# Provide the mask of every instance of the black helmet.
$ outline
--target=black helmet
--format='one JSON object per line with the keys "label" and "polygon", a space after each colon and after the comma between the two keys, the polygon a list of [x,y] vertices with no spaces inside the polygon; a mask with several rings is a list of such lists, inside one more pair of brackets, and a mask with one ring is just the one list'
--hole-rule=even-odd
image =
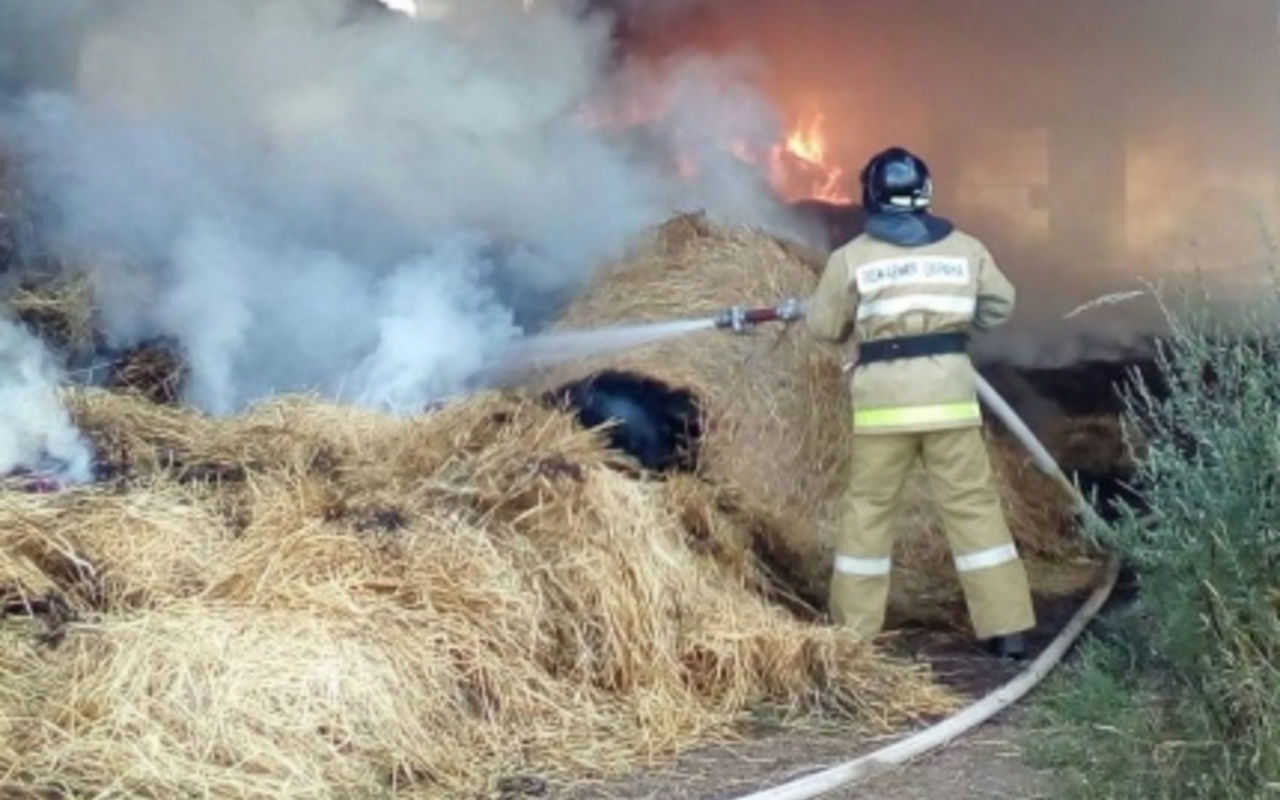
{"label": "black helmet", "polygon": [[863,205],[868,213],[910,213],[923,211],[930,206],[932,198],[932,183],[928,167],[923,160],[901,147],[892,147],[881,152],[871,158],[861,173]]}

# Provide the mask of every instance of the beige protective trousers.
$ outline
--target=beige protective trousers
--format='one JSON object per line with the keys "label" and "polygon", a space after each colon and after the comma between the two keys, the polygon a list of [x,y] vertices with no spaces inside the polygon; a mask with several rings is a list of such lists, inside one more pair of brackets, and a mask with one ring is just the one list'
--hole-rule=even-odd
{"label": "beige protective trousers", "polygon": [[836,544],[836,557],[829,602],[834,621],[865,640],[881,632],[887,604],[898,506],[904,486],[918,457],[926,471],[934,501],[938,504],[975,632],[979,640],[1028,630],[1036,624],[1025,570],[1004,517],[981,427],[973,427],[929,432],[857,436],[854,445],[851,480]]}

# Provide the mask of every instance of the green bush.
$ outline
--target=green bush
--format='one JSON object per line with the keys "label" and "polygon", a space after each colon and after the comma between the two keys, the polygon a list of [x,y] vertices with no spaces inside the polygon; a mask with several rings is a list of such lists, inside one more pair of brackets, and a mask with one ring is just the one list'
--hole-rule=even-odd
{"label": "green bush", "polygon": [[1052,682],[1032,754],[1038,762],[1059,769],[1064,797],[1203,798],[1280,798],[1280,340],[1273,334],[1248,337],[1222,335],[1200,315],[1180,318],[1159,356],[1160,392],[1141,382],[1127,395],[1127,426],[1143,444],[1135,485],[1142,507],[1128,506],[1112,529],[1093,533],[1102,545],[1127,555],[1140,579],[1137,602],[1112,618],[1083,645],[1083,659]]}

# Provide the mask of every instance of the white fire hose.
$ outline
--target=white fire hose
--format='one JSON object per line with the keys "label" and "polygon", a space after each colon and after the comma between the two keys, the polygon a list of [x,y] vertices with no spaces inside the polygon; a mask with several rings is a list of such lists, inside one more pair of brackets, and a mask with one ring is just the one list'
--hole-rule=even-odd
{"label": "white fire hose", "polygon": [[[834,767],[741,797],[736,800],[806,800],[886,772],[946,744],[990,719],[1023,697],[1052,671],[1109,598],[1119,574],[1120,558],[1111,555],[1101,583],[1043,652],[1010,681],[951,717],[895,743]],[[981,375],[976,375],[979,396],[1028,450],[1039,468],[1052,478],[1075,500],[1078,512],[1086,515],[1094,524],[1107,525],[1064,473],[1057,463],[1015,412]]]}
{"label": "white fire hose", "polygon": [[1087,517],[1095,526],[1106,526],[1106,523],[1082,494],[1079,489],[1063,472],[1052,456],[1016,413],[983,376],[975,371],[975,375],[979,397],[999,418],[1029,452],[1040,470],[1058,483],[1075,501],[1075,511]]}

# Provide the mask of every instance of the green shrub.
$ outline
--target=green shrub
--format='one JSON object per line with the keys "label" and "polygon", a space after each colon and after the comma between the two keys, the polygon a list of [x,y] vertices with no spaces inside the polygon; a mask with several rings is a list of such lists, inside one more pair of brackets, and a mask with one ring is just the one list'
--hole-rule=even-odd
{"label": "green shrub", "polygon": [[1035,741],[1034,758],[1061,771],[1063,796],[1158,798],[1280,798],[1280,340],[1273,334],[1246,337],[1222,335],[1200,315],[1181,317],[1159,355],[1162,392],[1140,382],[1127,396],[1127,425],[1145,441],[1135,484],[1143,508],[1128,507],[1113,529],[1094,532],[1101,544],[1125,554],[1137,569],[1141,589],[1134,605],[1106,621],[1104,631],[1085,644],[1081,663],[1055,680],[1039,714],[1044,724]]}

